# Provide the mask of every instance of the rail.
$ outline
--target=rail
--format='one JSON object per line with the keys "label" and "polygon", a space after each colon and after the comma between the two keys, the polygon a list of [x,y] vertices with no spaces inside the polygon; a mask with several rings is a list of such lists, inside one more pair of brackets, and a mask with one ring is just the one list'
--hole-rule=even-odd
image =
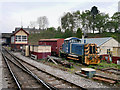
{"label": "rail", "polygon": [[[4,48],[3,48],[6,52],[12,56],[16,61],[19,61],[17,62],[23,66],[23,68],[18,65],[11,60],[6,56],[5,56],[3,52],[2,53],[6,59],[7,59],[13,63],[15,65],[20,68],[24,71],[26,72],[35,78],[38,82],[43,84],[47,89],[52,90],[56,90],[56,88],[50,85],[39,78],[33,73],[32,72],[31,70],[30,70],[25,66],[15,57],[14,56],[13,54],[12,54]],[[16,83],[20,83],[18,82],[16,81]],[[19,84],[18,86],[20,86]],[[8,62],[7,61],[7,63],[8,63]],[[13,73],[13,72],[12,71],[12,73]],[[17,80],[17,79],[16,78],[16,80]]]}

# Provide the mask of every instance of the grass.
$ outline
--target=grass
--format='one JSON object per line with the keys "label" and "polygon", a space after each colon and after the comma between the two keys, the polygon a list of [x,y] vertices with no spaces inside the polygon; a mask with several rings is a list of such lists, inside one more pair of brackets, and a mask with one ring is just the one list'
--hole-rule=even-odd
{"label": "grass", "polygon": [[105,62],[102,62],[97,65],[90,65],[87,67],[98,69],[111,68],[115,68],[120,69],[120,65],[119,65],[112,63],[108,63],[104,61]]}

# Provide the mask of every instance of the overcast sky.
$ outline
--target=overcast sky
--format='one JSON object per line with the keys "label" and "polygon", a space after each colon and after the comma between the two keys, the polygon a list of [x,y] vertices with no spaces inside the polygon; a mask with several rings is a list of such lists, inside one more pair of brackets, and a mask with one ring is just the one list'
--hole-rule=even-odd
{"label": "overcast sky", "polygon": [[21,1],[15,0],[0,0],[0,33],[2,33],[6,32],[11,33],[15,28],[16,27],[21,27],[21,21],[22,19],[22,23],[23,27],[25,27],[29,26],[30,21],[36,21],[38,17],[42,16],[46,16],[48,19],[49,23],[49,27],[58,27],[60,24],[60,17],[64,15],[64,13],[71,12],[78,10],[82,11],[80,12],[87,10],[91,10],[92,5],[93,6],[97,6],[99,11],[107,14],[107,13],[111,16],[116,12],[118,11],[118,1],[120,0],[29,0],[29,3],[28,0],[19,0]]}

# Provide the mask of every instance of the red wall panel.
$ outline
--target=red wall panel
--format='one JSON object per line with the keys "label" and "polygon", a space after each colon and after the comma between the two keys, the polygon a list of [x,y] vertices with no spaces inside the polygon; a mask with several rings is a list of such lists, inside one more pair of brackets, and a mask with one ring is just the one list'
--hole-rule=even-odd
{"label": "red wall panel", "polygon": [[32,53],[30,54],[37,55],[37,59],[43,59],[47,57],[48,55],[51,56],[51,52],[45,52],[41,53],[35,52],[30,52]]}
{"label": "red wall panel", "polygon": [[51,46],[51,50],[52,54],[54,51],[58,56],[60,47],[64,42],[64,39],[58,39],[54,41],[49,40],[51,41],[46,40],[48,41],[39,41],[39,45],[50,45]]}

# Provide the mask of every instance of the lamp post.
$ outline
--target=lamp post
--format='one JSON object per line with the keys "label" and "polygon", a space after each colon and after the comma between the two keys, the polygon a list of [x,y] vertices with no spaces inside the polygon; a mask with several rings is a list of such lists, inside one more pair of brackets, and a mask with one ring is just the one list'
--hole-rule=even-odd
{"label": "lamp post", "polygon": [[98,13],[99,12],[96,6],[93,6],[91,10],[91,14],[93,18],[93,32],[94,34],[95,26],[94,28],[95,21],[95,17]]}

